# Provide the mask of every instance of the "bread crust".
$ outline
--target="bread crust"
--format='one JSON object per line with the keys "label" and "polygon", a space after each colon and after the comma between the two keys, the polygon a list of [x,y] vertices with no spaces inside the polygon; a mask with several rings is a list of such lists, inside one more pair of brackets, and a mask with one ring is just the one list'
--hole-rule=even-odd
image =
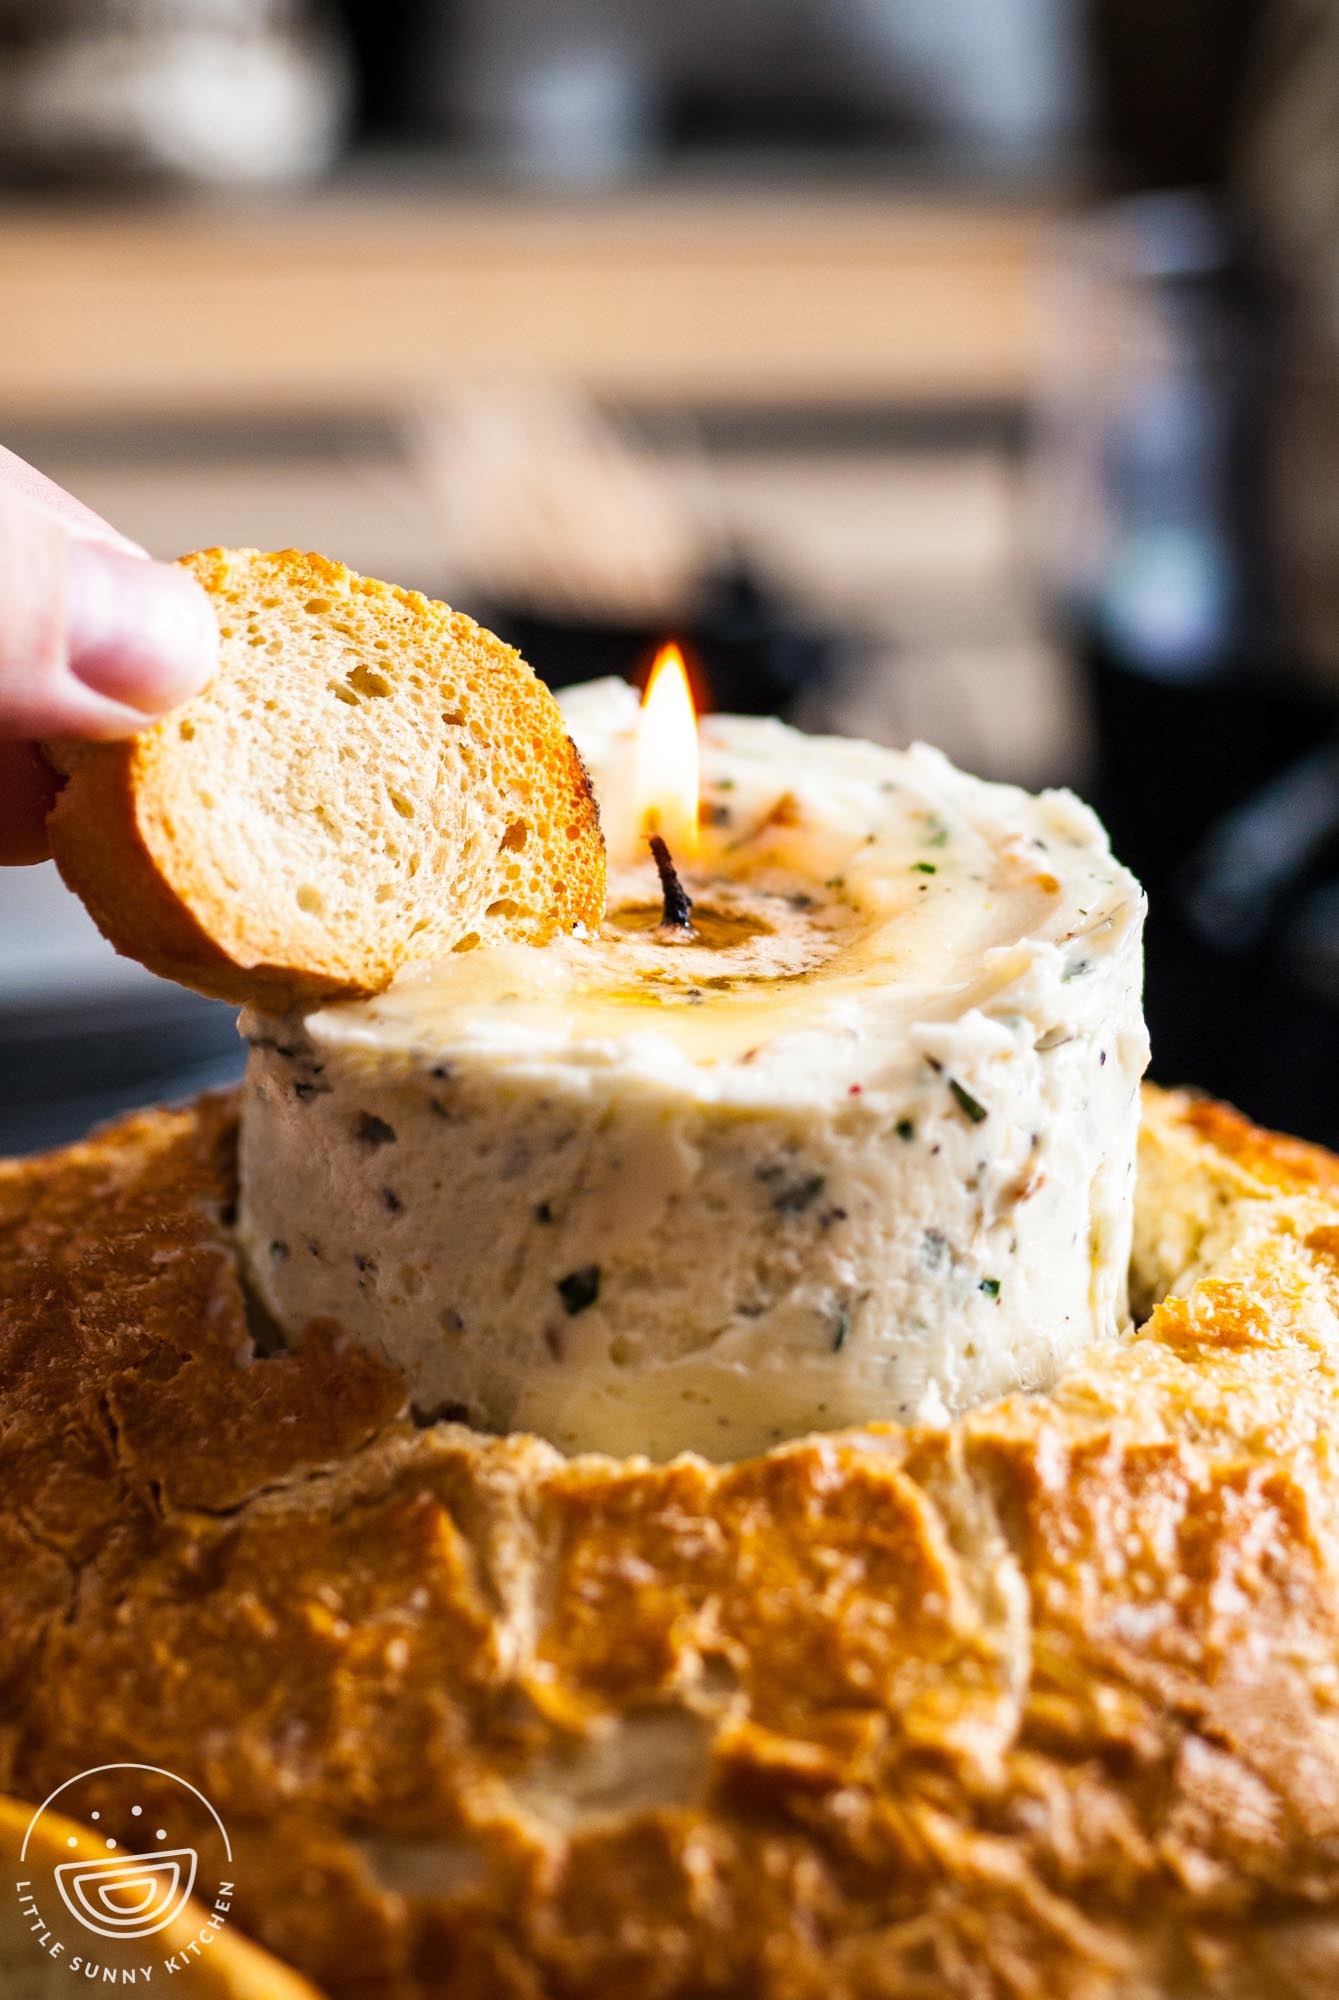
{"label": "bread crust", "polygon": [[[514,650],[448,607],[310,553],[213,549],[181,558],[217,604],[222,631],[219,673],[204,693],[137,737],[104,743],[58,742],[43,747],[67,779],[47,823],[59,871],[117,950],[165,976],[218,998],[279,1012],[332,995],[376,992],[412,957],[458,948],[462,938],[518,937],[531,941],[600,921],[604,903],[604,850],[595,796],[555,701]],[[219,867],[220,821],[184,781],[184,768],[201,757],[194,738],[244,676],[263,677],[272,647],[257,655],[259,616],[281,626],[298,675],[294,702],[310,739],[333,735],[359,701],[347,685],[349,660],[384,680],[388,662],[428,687],[414,749],[420,793],[432,798],[439,760],[469,736],[485,746],[487,786],[467,772],[454,778],[476,792],[469,840],[499,851],[517,824],[526,829],[525,877],[539,897],[509,894],[518,865],[466,869],[465,836],[436,844],[424,874],[385,868],[377,901],[362,906],[343,932],[305,919],[286,894],[288,876],[315,875],[308,893],[334,902],[341,890],[331,861],[304,868],[290,848],[314,820],[361,825],[369,869],[380,857],[365,798],[377,743],[321,768],[299,815],[279,816],[275,802],[317,766],[310,743],[256,709],[227,732],[212,779],[225,824],[252,816],[270,836],[271,850],[251,875]],[[454,674],[465,690],[453,692],[451,721],[431,699],[431,678]],[[302,647],[323,649],[302,680]],[[332,678],[332,647],[345,681]]]}
{"label": "bread crust", "polygon": [[622,1996],[869,2000],[1321,2000],[1339,1984],[1339,1163],[1199,1100],[1147,1094],[1137,1281],[1158,1298],[1135,1338],[1090,1352],[1048,1396],[1007,1398],[944,1429],[883,1427],[797,1441],[737,1466],[564,1458],[537,1440],[407,1424],[394,1378],[318,1327],[292,1352],[255,1352],[226,1229],[233,1144],[227,1103],[141,1116],[65,1153],[0,1169],[0,1451],[4,1451],[0,1785],[28,1799],[109,1755],[161,1763],[204,1788],[235,1840],[238,1923],[335,2000]]}

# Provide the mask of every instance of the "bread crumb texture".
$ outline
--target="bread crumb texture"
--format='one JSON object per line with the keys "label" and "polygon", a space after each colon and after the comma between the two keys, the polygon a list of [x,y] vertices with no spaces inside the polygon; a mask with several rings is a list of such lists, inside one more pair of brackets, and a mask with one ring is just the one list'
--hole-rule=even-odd
{"label": "bread crumb texture", "polygon": [[448,606],[362,576],[314,554],[212,550],[182,558],[213,600],[220,626],[220,670],[202,694],[139,736],[116,743],[49,745],[68,780],[48,824],[60,871],[116,947],[159,972],[218,997],[280,1009],[331,994],[379,991],[404,964],[503,938],[537,942],[603,915],[604,851],[594,796],[553,697],[514,650]]}
{"label": "bread crumb texture", "polygon": [[287,1352],[249,1323],[228,1235],[235,1139],[227,1101],[129,1118],[69,1151],[0,1169],[0,1700],[0,1785],[32,1802],[76,1771],[115,1759],[165,1766],[203,1788],[234,1840],[237,1926],[334,2000],[702,2000],[945,2000],[1315,2000],[1339,1991],[1339,1174],[1327,1155],[1263,1134],[1220,1106],[1148,1093],[1135,1281],[1148,1315],[1134,1338],[1089,1353],[1052,1393],[983,1407],[946,1429],[882,1427],[798,1441],[736,1466],[565,1458],[536,1441],[405,1422],[399,1380],[319,1324]]}

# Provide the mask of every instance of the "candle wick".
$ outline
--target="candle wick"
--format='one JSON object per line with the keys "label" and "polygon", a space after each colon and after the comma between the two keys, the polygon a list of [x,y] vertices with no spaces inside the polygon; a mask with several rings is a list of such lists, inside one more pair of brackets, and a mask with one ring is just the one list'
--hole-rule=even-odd
{"label": "candle wick", "polygon": [[665,840],[658,834],[652,834],[648,838],[659,876],[663,895],[662,929],[689,932],[691,928],[692,901],[679,878]]}

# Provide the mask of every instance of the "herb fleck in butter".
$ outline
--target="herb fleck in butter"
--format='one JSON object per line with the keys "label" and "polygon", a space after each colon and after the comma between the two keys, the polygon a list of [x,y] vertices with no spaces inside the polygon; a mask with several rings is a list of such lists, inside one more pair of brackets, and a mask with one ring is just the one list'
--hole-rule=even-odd
{"label": "herb fleck in butter", "polygon": [[959,1108],[970,1121],[975,1124],[984,1121],[988,1115],[987,1109],[955,1079],[949,1078],[949,1090]]}
{"label": "herb fleck in butter", "polygon": [[556,1287],[568,1316],[577,1316],[595,1303],[599,1294],[601,1274],[599,1265],[589,1265],[570,1272],[557,1282]]}
{"label": "herb fleck in butter", "polygon": [[362,1110],[358,1115],[355,1127],[355,1136],[361,1144],[373,1150],[387,1144],[395,1143],[397,1136],[395,1129],[385,1120],[374,1114]]}
{"label": "herb fleck in butter", "polygon": [[780,1214],[798,1214],[808,1210],[822,1193],[826,1184],[825,1175],[815,1174],[794,1181],[782,1187],[772,1198],[771,1205],[774,1211]]}
{"label": "herb fleck in butter", "polygon": [[932,1229],[926,1231],[922,1237],[921,1252],[924,1263],[930,1268],[936,1268],[942,1265],[948,1257],[949,1247],[947,1239],[940,1231]]}

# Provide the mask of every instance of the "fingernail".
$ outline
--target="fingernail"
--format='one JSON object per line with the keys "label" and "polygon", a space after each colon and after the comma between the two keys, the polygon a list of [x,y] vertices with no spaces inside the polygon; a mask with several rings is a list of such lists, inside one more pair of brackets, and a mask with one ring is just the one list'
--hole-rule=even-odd
{"label": "fingernail", "polygon": [[159,715],[199,691],[215,668],[218,645],[217,621],[204,591],[187,571],[137,557],[110,546],[78,540],[69,545],[67,581],[67,642],[71,672],[87,689],[147,716]]}

